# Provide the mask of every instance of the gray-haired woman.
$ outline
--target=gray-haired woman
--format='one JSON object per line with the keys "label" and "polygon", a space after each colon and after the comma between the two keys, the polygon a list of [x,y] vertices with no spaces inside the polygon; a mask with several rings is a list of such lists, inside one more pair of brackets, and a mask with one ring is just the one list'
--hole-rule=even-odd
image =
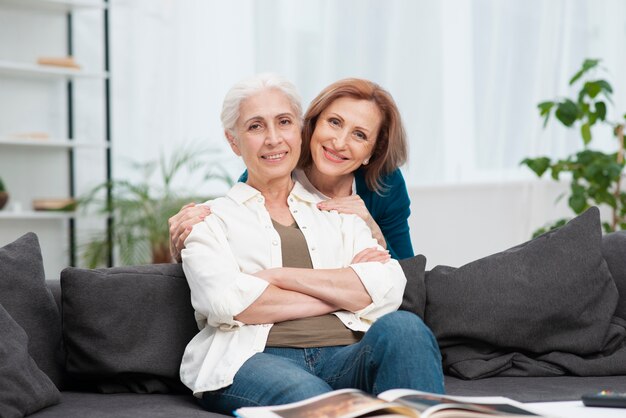
{"label": "gray-haired woman", "polygon": [[260,75],[239,83],[229,91],[224,101],[223,119],[226,136],[233,151],[242,158],[248,170],[247,183],[237,183],[225,197],[211,201],[211,214],[193,228],[186,240],[182,258],[200,331],[187,346],[181,365],[181,379],[200,399],[207,410],[229,413],[242,406],[284,404],[341,388],[354,387],[376,394],[388,389],[404,387],[433,392],[444,391],[439,351],[434,336],[416,315],[398,311],[406,280],[400,266],[377,243],[364,221],[355,215],[318,210],[319,198],[291,175],[301,154],[301,117],[298,96],[292,84],[275,75]]}

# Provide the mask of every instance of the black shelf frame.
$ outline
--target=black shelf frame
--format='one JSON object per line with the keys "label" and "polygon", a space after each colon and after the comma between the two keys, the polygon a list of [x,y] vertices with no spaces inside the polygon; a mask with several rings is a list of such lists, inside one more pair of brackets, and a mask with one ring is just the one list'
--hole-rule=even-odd
{"label": "black shelf frame", "polygon": [[[104,71],[106,75],[104,79],[104,139],[106,143],[105,152],[105,160],[106,180],[109,184],[106,189],[106,195],[107,207],[111,208],[112,198],[112,190],[110,184],[112,178],[111,125],[110,53],[109,24],[109,10],[110,4],[109,0],[104,0],[103,17],[103,37]],[[66,82],[67,98],[67,132],[69,141],[74,141],[74,83],[72,78],[68,78]],[[69,265],[77,266],[77,240],[76,219],[72,217],[68,220]],[[75,169],[75,152],[71,146],[68,151],[69,193],[72,198],[76,198]],[[113,266],[113,218],[110,212],[106,219],[107,250],[107,263],[109,267]],[[73,10],[68,10],[66,14],[66,28],[67,32],[66,47],[68,56],[73,56]]]}

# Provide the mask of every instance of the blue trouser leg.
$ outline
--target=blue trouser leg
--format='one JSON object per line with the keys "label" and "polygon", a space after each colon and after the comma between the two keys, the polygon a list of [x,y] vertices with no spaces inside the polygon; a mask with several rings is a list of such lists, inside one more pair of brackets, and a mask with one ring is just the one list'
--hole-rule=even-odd
{"label": "blue trouser leg", "polygon": [[317,375],[330,384],[334,389],[347,388],[357,388],[376,395],[386,390],[396,388],[405,388],[443,394],[444,389],[441,357],[436,340],[430,330],[416,315],[401,310],[384,316],[375,322],[359,343],[343,347],[331,347],[322,350],[325,354],[319,361]]}
{"label": "blue trouser leg", "polygon": [[[210,392],[205,392],[200,402],[203,407],[210,411],[231,414],[237,408],[248,406],[273,405],[283,404],[298,401],[333,390],[329,385],[310,371],[302,361],[266,353],[257,353],[245,362],[236,374],[233,383],[226,388]],[[292,354],[303,353],[302,349],[270,349],[265,351],[278,350],[292,350]]]}
{"label": "blue trouser leg", "polygon": [[444,392],[441,358],[437,343],[432,333],[417,315],[402,311],[388,314],[377,320],[359,342],[353,345],[303,349],[293,348],[266,348],[264,353],[258,353],[245,362],[235,376],[233,384],[217,391],[205,393],[201,401],[203,407],[211,411],[229,414],[237,408],[246,406],[275,405],[298,401],[337,389],[346,388],[357,388],[370,393],[377,394],[392,388],[406,388],[438,393]]}

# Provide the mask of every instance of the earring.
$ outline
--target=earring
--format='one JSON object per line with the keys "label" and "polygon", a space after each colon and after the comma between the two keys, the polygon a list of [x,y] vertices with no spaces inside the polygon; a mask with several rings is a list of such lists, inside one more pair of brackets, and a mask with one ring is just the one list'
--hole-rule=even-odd
{"label": "earring", "polygon": [[369,158],[368,158],[364,160],[362,164],[365,165],[367,165],[369,162]]}

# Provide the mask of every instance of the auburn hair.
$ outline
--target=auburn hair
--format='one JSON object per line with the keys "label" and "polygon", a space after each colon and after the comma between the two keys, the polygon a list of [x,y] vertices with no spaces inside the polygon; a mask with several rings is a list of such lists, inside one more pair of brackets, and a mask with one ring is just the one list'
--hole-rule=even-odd
{"label": "auburn hair", "polygon": [[382,182],[382,177],[389,174],[404,164],[407,160],[408,148],[406,134],[397,105],[390,94],[376,83],[365,79],[347,78],[333,83],[324,89],[311,103],[305,114],[302,132],[302,150],[298,165],[302,170],[311,166],[313,162],[310,146],[311,139],[320,114],[338,98],[347,97],[359,100],[366,100],[376,104],[382,115],[381,124],[369,164],[361,166],[367,186],[371,190],[379,193],[384,191],[386,185]]}

